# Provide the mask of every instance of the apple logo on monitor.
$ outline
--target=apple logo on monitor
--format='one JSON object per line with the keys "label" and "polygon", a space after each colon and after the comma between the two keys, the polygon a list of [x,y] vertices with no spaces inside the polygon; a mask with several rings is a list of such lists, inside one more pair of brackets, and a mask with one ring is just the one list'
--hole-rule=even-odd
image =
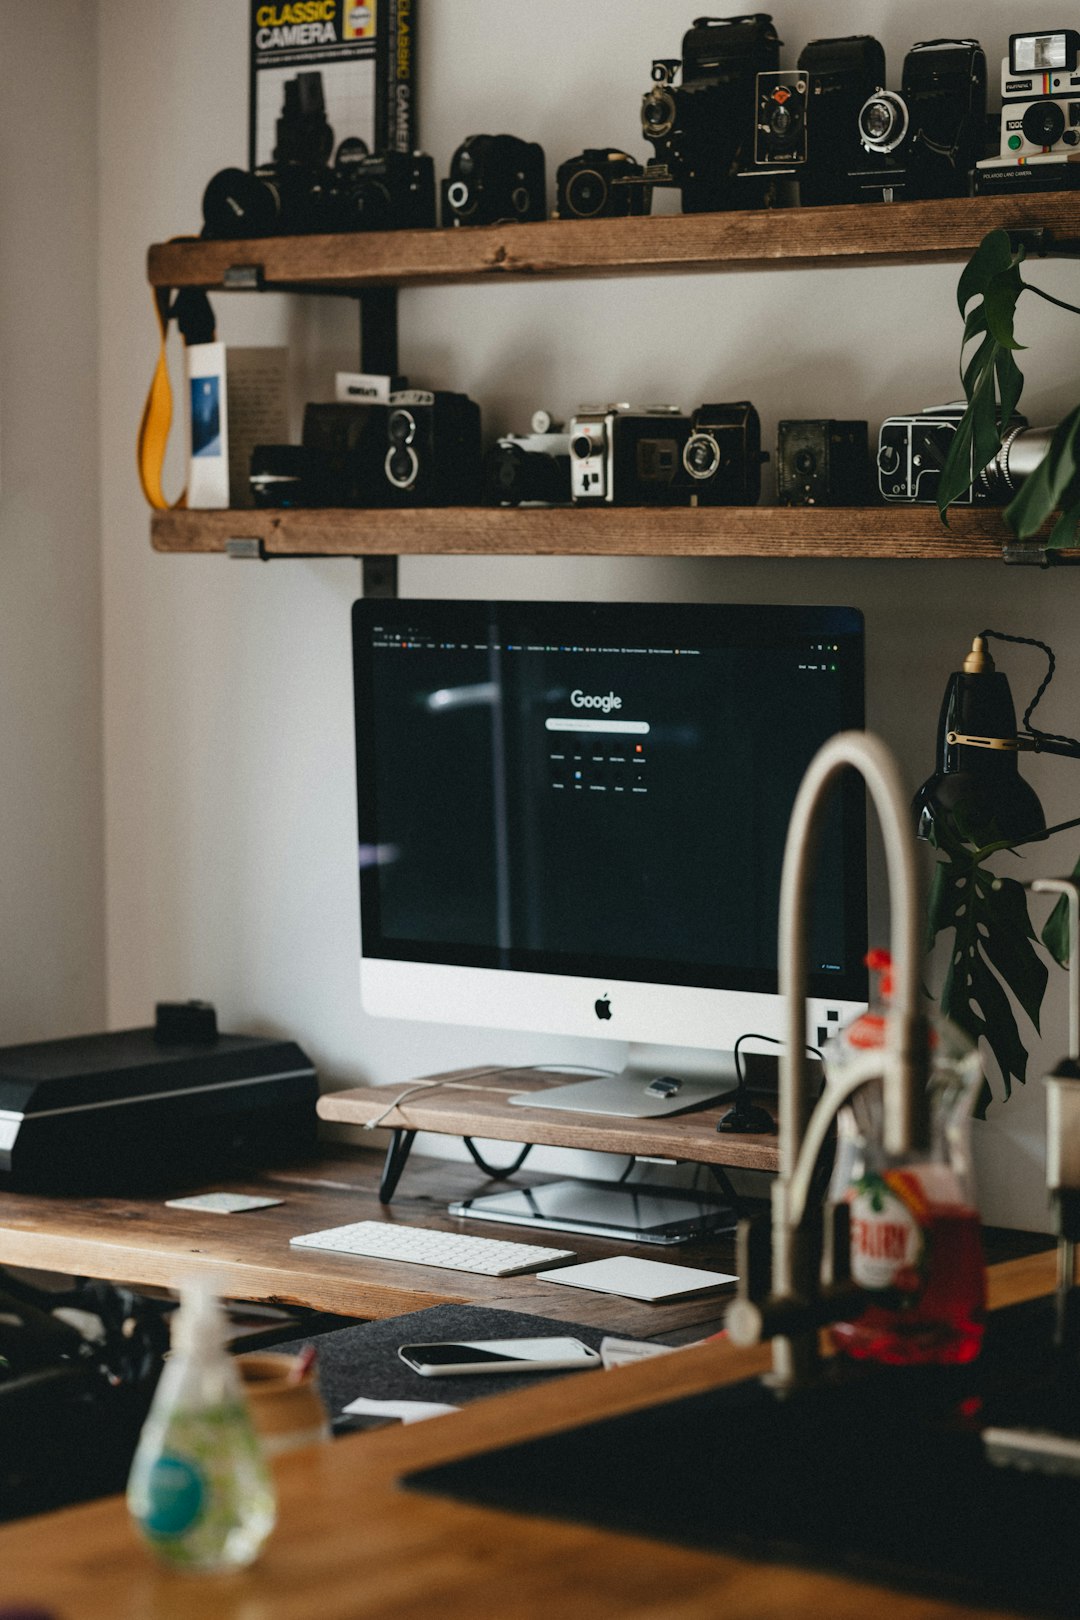
{"label": "apple logo on monitor", "polygon": [[594,1008],[597,1018],[601,1020],[610,1020],[612,1016],[609,997],[605,996],[596,1000],[594,1004]]}

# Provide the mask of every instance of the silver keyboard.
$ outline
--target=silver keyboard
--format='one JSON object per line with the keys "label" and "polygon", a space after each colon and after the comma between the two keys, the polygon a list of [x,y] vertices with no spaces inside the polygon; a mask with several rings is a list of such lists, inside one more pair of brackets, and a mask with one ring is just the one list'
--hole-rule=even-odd
{"label": "silver keyboard", "polygon": [[574,1251],[376,1221],[362,1221],[291,1238],[290,1245],[355,1256],[391,1260],[499,1277],[526,1272],[574,1258]]}

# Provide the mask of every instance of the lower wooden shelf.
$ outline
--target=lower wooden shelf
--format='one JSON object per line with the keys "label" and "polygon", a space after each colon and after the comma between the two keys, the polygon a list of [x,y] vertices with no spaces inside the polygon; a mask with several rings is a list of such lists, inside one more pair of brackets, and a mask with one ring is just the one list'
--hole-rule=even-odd
{"label": "lower wooden shelf", "polygon": [[[246,554],[285,557],[452,554],[820,558],[976,560],[999,559],[1012,537],[998,508],[955,509],[946,528],[934,507],[900,505],[864,508],[766,507],[479,508],[174,510],[152,515],[152,545],[159,552],[177,554],[225,553],[235,541],[247,542]],[[1061,560],[1080,559],[1078,550],[1054,554]]]}
{"label": "lower wooden shelf", "polygon": [[[637,1119],[533,1109],[508,1104],[507,1095],[571,1083],[576,1076],[534,1070],[499,1073],[470,1082],[468,1070],[427,1077],[433,1089],[413,1095],[379,1121],[388,1129],[428,1131],[439,1134],[630,1155],[653,1155],[704,1164],[776,1172],[779,1167],[777,1135],[720,1135],[715,1126],[732,1103],[730,1096],[707,1109],[655,1119]],[[365,1087],[322,1094],[317,1109],[322,1120],[361,1126],[385,1114],[395,1088]]]}

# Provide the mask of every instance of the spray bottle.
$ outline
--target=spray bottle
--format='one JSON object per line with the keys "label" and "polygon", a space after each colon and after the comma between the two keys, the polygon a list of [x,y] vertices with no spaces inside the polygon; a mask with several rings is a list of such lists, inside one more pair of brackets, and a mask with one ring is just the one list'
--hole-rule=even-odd
{"label": "spray bottle", "polygon": [[178,1569],[209,1572],[242,1568],[256,1559],[275,1522],[275,1495],[234,1364],[225,1347],[226,1321],[218,1300],[203,1280],[193,1280],[180,1287],[180,1304],[172,1323],[172,1352],[167,1360],[138,1444],[128,1483],[128,1508],[145,1539],[164,1562]]}

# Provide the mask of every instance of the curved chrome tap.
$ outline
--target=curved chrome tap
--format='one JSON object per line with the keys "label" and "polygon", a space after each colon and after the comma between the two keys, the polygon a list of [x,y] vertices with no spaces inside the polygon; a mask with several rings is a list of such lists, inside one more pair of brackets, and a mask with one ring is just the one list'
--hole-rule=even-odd
{"label": "curved chrome tap", "polygon": [[[740,1290],[727,1315],[728,1332],[735,1342],[749,1344],[769,1333],[773,1342],[773,1384],[789,1389],[812,1378],[817,1356],[817,1327],[829,1317],[819,1278],[821,1242],[807,1223],[808,1191],[818,1152],[839,1107],[856,1087],[879,1078],[883,1088],[886,1152],[902,1155],[925,1144],[927,1136],[927,1036],[925,1016],[920,1012],[921,888],[909,804],[894,757],[878,737],[851,731],[834,736],[813,758],[795,799],[787,837],[781,886],[779,983],[786,1002],[786,1040],[780,1067],[780,1170],[772,1189],[772,1277],[769,1298],[755,1302],[748,1237],[741,1242]],[[828,793],[841,771],[855,767],[866,782],[882,827],[890,897],[894,993],[883,1048],[871,1051],[843,1087],[831,1082],[813,1108],[806,1073],[807,904],[814,859]]]}

